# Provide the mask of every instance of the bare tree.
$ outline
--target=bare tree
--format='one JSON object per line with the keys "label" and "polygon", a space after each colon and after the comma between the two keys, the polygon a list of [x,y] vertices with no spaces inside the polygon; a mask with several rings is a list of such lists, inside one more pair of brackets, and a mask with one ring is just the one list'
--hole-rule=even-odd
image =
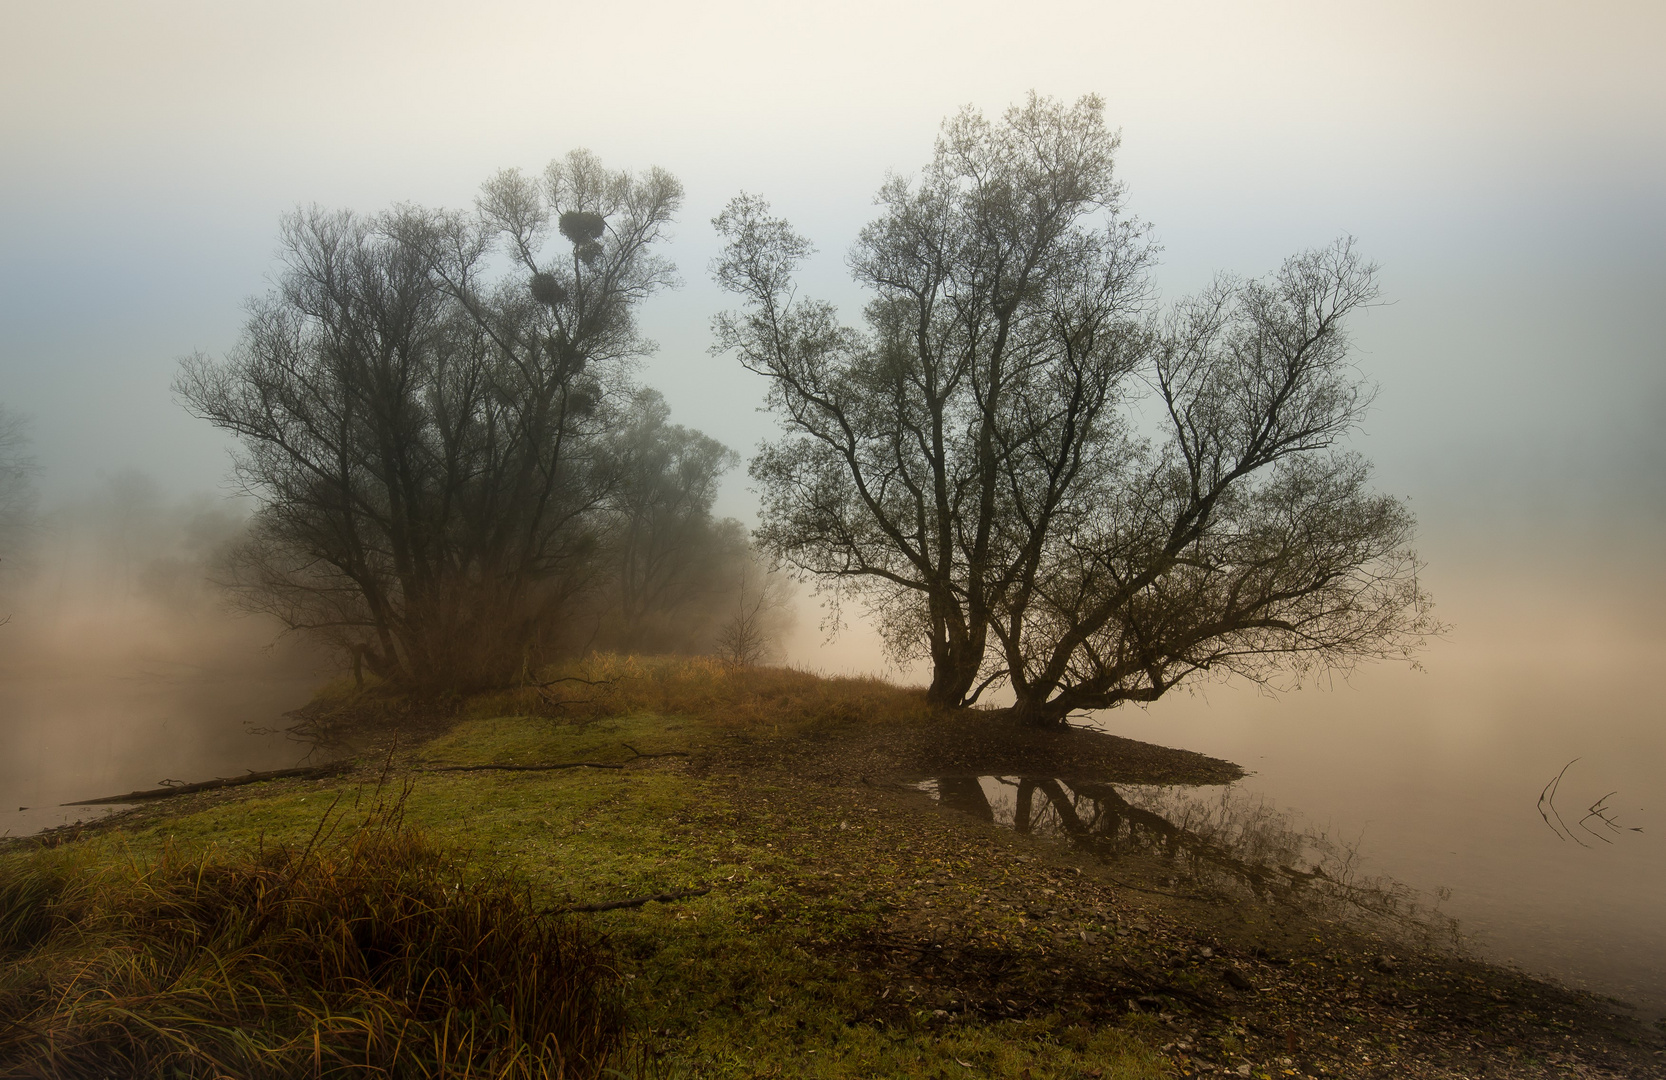
{"label": "bare tree", "polygon": [[719,628],[715,650],[719,657],[737,666],[750,667],[766,662],[777,652],[780,622],[789,600],[785,581],[759,564],[755,558],[748,558],[741,567],[731,613]]}
{"label": "bare tree", "polygon": [[[932,701],[965,705],[1002,679],[1011,684],[1022,721],[1054,724],[1073,710],[1152,700],[1195,672],[1229,670],[1265,680],[1278,671],[1408,651],[1432,625],[1408,545],[1413,521],[1400,503],[1369,493],[1364,462],[1334,451],[1370,398],[1350,366],[1344,320],[1374,296],[1374,271],[1347,243],[1293,258],[1271,282],[1225,281],[1159,319],[1146,275],[1153,254],[1141,226],[1124,218],[1112,169],[1117,142],[1091,96],[1068,107],[1033,96],[996,125],[969,111],[946,122],[932,163],[916,184],[893,178],[880,192],[881,216],[864,230],[850,258],[855,276],[872,294],[863,331],[842,325],[830,306],[797,297],[790,277],[811,247],[759,199],[742,195],[714,222],[729,243],[713,272],[746,306],[717,320],[718,345],[770,379],[770,401],[788,433],[752,463],[764,495],[763,547],[786,565],[866,598],[899,658],[930,658]],[[1140,410],[1155,403],[1167,432],[1154,438],[1141,430]]]}
{"label": "bare tree", "polygon": [[241,345],[222,363],[199,356],[184,362],[175,389],[193,412],[240,437],[237,476],[261,504],[249,542],[234,565],[242,597],[295,627],[331,635],[384,677],[449,686],[491,682],[513,670],[528,650],[562,631],[563,604],[585,582],[598,508],[615,483],[602,444],[624,389],[624,365],[652,347],[636,331],[634,310],[651,293],[672,282],[672,269],[652,251],[682,199],[678,182],[659,169],[637,176],[603,169],[589,153],[577,152],[551,165],[540,181],[507,170],[486,183],[474,214],[403,208],[372,216],[307,210],[284,220],[284,270],[275,293],[255,302]]}
{"label": "bare tree", "polygon": [[1376,295],[1375,269],[1343,241],[1291,258],[1270,281],[1220,281],[1170,314],[1146,372],[1167,431],[1157,442],[1128,439],[1081,470],[1048,535],[1037,538],[1022,507],[1034,489],[1020,469],[1012,469],[1018,543],[1034,543],[1034,555],[1004,600],[995,630],[1020,717],[1035,724],[1061,721],[1070,711],[1155,699],[1195,673],[1230,672],[1264,683],[1283,673],[1346,667],[1364,658],[1408,656],[1435,627],[1411,546],[1415,520],[1402,502],[1369,490],[1369,465],[1336,445],[1358,422],[1371,396],[1352,366],[1344,321]]}
{"label": "bare tree", "polygon": [[1040,514],[1029,526],[1042,537],[1122,377],[1141,359],[1149,336],[1141,323],[1150,250],[1138,225],[1121,217],[1113,166],[1118,137],[1104,127],[1097,97],[1068,106],[1033,97],[995,125],[969,110],[946,122],[933,161],[916,184],[893,178],[879,192],[883,215],[864,230],[851,256],[854,276],[873,293],[865,331],[843,326],[831,306],[796,297],[790,275],[811,248],[757,198],[738,197],[715,223],[729,245],[713,269],[719,281],[747,301],[744,311],[717,320],[718,346],[771,380],[770,401],[789,433],[752,464],[765,498],[762,546],[783,563],[866,596],[898,658],[928,657],[932,665],[931,700],[948,705],[969,704],[1002,672],[989,664],[988,635],[1005,593],[1033,553],[1001,526],[1014,515],[1011,469],[1020,458],[1052,463],[1022,511]]}

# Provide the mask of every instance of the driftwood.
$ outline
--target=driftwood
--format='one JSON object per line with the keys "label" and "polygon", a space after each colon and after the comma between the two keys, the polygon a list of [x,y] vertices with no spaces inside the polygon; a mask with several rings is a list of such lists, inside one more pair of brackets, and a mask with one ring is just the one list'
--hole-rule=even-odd
{"label": "driftwood", "polygon": [[591,904],[577,905],[546,909],[546,914],[555,914],[609,911],[640,907],[651,902],[670,902],[700,896],[711,892],[710,886],[673,893],[663,893],[623,900]]}
{"label": "driftwood", "polygon": [[59,805],[72,806],[130,803],[281,779],[298,778],[315,778],[337,775],[347,771],[352,767],[344,762],[330,765],[259,772],[251,771],[243,776],[192,783],[166,785],[161,787],[136,791],[126,794],[64,803]]}

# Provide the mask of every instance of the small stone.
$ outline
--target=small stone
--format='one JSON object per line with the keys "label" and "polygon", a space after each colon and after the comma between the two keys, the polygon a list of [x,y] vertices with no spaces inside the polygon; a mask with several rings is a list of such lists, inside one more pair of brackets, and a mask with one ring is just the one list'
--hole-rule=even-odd
{"label": "small stone", "polygon": [[1391,974],[1398,970],[1398,966],[1391,956],[1378,956],[1375,960],[1373,966],[1380,972]]}
{"label": "small stone", "polygon": [[1250,991],[1256,989],[1246,975],[1234,967],[1228,966],[1223,969],[1221,973],[1222,980],[1232,987],[1241,991]]}
{"label": "small stone", "polygon": [[1249,1077],[1252,1072],[1252,1066],[1249,1064],[1244,1064],[1237,1067],[1236,1072],[1238,1076]]}
{"label": "small stone", "polygon": [[1212,958],[1214,954],[1212,948],[1204,946],[1199,949],[1200,956],[1206,959]]}

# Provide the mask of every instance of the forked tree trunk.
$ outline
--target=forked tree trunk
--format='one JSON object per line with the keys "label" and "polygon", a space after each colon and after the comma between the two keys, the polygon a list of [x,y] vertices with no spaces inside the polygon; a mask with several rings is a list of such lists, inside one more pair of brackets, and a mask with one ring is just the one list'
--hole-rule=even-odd
{"label": "forked tree trunk", "polygon": [[952,627],[965,627],[965,619],[956,611],[952,616],[940,611],[936,615],[942,630],[933,634],[932,648],[933,676],[926,695],[930,703],[941,707],[956,708],[972,704],[969,700],[982,667],[987,639],[987,630],[976,624],[957,633]]}
{"label": "forked tree trunk", "polygon": [[1008,711],[1009,717],[1020,726],[1049,729],[1063,727],[1068,717],[1070,709],[1038,697],[1020,697]]}

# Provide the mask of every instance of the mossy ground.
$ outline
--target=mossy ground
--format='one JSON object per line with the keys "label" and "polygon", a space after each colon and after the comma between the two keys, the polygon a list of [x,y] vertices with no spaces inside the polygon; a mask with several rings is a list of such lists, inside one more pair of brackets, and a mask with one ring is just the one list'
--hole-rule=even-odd
{"label": "mossy ground", "polygon": [[[1402,957],[1392,977],[1370,968],[1383,943],[1294,914],[1171,895],[1137,865],[1107,866],[931,806],[923,797],[871,774],[883,757],[860,748],[918,746],[939,721],[913,694],[865,681],[840,683],[791,672],[732,677],[714,668],[668,672],[627,662],[584,669],[585,678],[615,680],[583,695],[516,692],[464,703],[450,729],[415,744],[363,746],[356,775],[186,797],[59,841],[94,863],[177,849],[226,851],[280,840],[304,844],[332,805],[339,815],[384,785],[409,782],[405,820],[484,866],[515,873],[552,909],[706,887],[697,898],[580,915],[601,931],[619,966],[630,1027],[622,1074],[673,1077],[1163,1077],[1215,1072],[1249,1075],[1554,1075],[1631,1076],[1661,1061],[1640,1030],[1602,1027],[1592,1003],[1496,969],[1436,956]],[[1212,770],[1223,764],[1146,747],[1137,775]],[[543,772],[434,772],[436,765],[578,762],[622,765]],[[1229,961],[1264,989],[1240,992],[1220,982]],[[1533,1023],[1509,1019],[1531,1004]],[[15,848],[4,861],[41,857]]]}

